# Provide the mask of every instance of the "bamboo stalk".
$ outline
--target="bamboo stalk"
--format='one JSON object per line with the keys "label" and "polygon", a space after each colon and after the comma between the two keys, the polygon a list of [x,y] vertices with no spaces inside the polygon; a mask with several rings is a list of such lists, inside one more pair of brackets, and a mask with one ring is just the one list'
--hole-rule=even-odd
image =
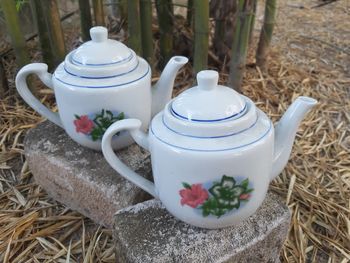
{"label": "bamboo stalk", "polygon": [[5,19],[9,35],[10,35],[12,44],[16,55],[16,61],[19,66],[23,66],[30,62],[29,56],[27,51],[25,39],[20,27],[20,22],[19,20],[15,1],[11,0],[1,0],[0,3]]}
{"label": "bamboo stalk", "polygon": [[51,46],[49,32],[47,29],[45,9],[41,2],[41,0],[31,0],[31,6],[34,19],[35,17],[40,43],[41,50],[42,52],[43,60],[48,66],[50,72],[55,66],[55,60],[51,51]]}
{"label": "bamboo stalk", "polygon": [[138,55],[142,56],[142,45],[141,32],[140,11],[140,5],[139,0],[129,0],[127,5],[128,11],[128,17],[133,19],[128,19],[128,44]]}
{"label": "bamboo stalk", "polygon": [[92,20],[91,13],[90,2],[85,0],[79,0],[79,4],[80,16],[81,27],[82,39],[84,42],[90,40],[90,32],[89,34],[90,29],[92,26]]}
{"label": "bamboo stalk", "polygon": [[239,0],[238,7],[238,14],[236,17],[236,22],[235,27],[234,38],[232,46],[232,52],[230,64],[229,83],[231,87],[238,91],[240,91],[242,81],[245,68],[246,59],[249,41],[249,37],[252,15],[253,17],[253,0]]}
{"label": "bamboo stalk", "polygon": [[266,0],[265,9],[264,21],[259,40],[258,47],[256,55],[256,64],[262,69],[264,69],[266,64],[266,59],[268,52],[269,46],[272,38],[274,26],[275,25],[276,13],[277,9],[276,8],[277,4],[277,0]]}
{"label": "bamboo stalk", "polygon": [[153,67],[154,56],[153,47],[152,24],[152,4],[151,0],[140,0],[141,25],[142,46],[143,56]]}
{"label": "bamboo stalk", "polygon": [[171,57],[173,53],[173,8],[171,0],[156,0],[156,6],[158,18],[160,37],[159,46],[160,44],[160,54],[159,65],[162,69]]}
{"label": "bamboo stalk", "polygon": [[232,44],[232,29],[233,25],[232,24],[234,19],[228,19],[234,17],[236,10],[236,1],[232,0],[227,1],[217,0],[210,0],[210,16],[214,18],[215,22],[215,28],[213,41],[213,45],[216,55],[220,60],[224,60],[227,55],[229,48]]}
{"label": "bamboo stalk", "polygon": [[225,35],[225,20],[223,19],[219,19],[221,20],[216,20],[215,25],[214,40],[213,40],[215,48],[216,47],[222,46],[219,44],[223,43]]}
{"label": "bamboo stalk", "polygon": [[253,38],[255,22],[256,18],[257,8],[257,0],[253,0],[253,15],[251,19],[250,31],[249,36],[249,44],[251,44]]}
{"label": "bamboo stalk", "polygon": [[110,1],[111,5],[111,10],[112,14],[114,17],[118,17],[119,15],[119,2],[121,1],[117,0],[112,0]]}
{"label": "bamboo stalk", "polygon": [[95,23],[96,26],[105,26],[104,14],[103,5],[103,0],[92,0],[93,6],[94,15]]}
{"label": "bamboo stalk", "polygon": [[63,32],[61,25],[60,15],[59,12],[56,0],[41,0],[42,4],[46,10],[46,17],[47,29],[49,32],[51,47],[51,51],[54,59],[55,67],[64,60],[66,53],[64,37]]}
{"label": "bamboo stalk", "polygon": [[207,68],[208,57],[209,35],[209,0],[194,0],[194,31],[194,68],[195,74],[202,70]]}
{"label": "bamboo stalk", "polygon": [[[71,17],[77,13],[78,13],[78,10],[75,10],[61,17],[61,21],[65,21],[67,19]],[[0,53],[0,57],[6,56],[8,54],[13,50],[13,47],[11,46],[5,49]],[[36,37],[38,37],[38,32],[35,32],[26,37],[25,40],[27,42],[32,40]]]}
{"label": "bamboo stalk", "polygon": [[120,17],[121,21],[124,20],[126,20],[127,16],[127,0],[111,0],[112,6],[112,12],[115,17]]}
{"label": "bamboo stalk", "polygon": [[188,0],[187,7],[187,17],[186,15],[187,26],[191,27],[192,26],[193,18],[193,0]]}

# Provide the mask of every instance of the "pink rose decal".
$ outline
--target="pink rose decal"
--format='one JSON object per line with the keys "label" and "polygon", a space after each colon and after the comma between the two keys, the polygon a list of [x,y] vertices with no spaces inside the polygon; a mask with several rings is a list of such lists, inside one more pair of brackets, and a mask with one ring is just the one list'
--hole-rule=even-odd
{"label": "pink rose decal", "polygon": [[187,205],[193,208],[195,208],[200,205],[204,203],[208,198],[209,195],[207,190],[203,188],[201,184],[194,184],[191,186],[189,186],[184,189],[180,190],[179,193],[181,197],[181,205]]}
{"label": "pink rose decal", "polygon": [[89,134],[94,126],[94,125],[93,121],[89,119],[87,115],[83,115],[81,116],[75,120],[74,119],[74,124],[76,128],[76,132],[85,134]]}

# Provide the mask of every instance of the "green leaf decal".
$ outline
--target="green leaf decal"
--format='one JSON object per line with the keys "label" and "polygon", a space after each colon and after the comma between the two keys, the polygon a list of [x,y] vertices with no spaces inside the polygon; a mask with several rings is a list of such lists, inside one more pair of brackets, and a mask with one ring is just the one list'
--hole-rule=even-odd
{"label": "green leaf decal", "polygon": [[191,185],[185,182],[182,183],[182,184],[184,188],[189,189],[191,189]]}

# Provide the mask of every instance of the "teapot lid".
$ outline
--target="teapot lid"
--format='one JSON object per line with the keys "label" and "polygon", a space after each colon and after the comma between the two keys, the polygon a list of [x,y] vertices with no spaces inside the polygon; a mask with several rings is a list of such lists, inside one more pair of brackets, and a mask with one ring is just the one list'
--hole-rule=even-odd
{"label": "teapot lid", "polygon": [[67,73],[71,75],[89,79],[98,78],[109,78],[123,76],[136,70],[139,64],[139,60],[135,52],[119,41],[108,39],[108,32],[106,27],[97,26],[90,29],[91,41],[86,42],[79,47],[68,54],[65,59],[64,68]]}
{"label": "teapot lid", "polygon": [[171,111],[178,118],[194,122],[212,122],[227,121],[239,118],[240,116],[244,114],[247,108],[246,101],[234,90],[228,87],[218,85],[218,79],[219,77],[218,72],[211,70],[203,70],[197,74],[197,80],[198,86],[189,89],[180,94],[177,98],[174,99],[171,105]]}
{"label": "teapot lid", "polygon": [[205,70],[197,73],[197,79],[198,85],[185,91],[168,103],[162,115],[162,123],[164,127],[158,126],[157,129],[161,130],[165,128],[175,133],[190,137],[207,138],[218,138],[230,136],[233,134],[242,133],[257,123],[257,111],[253,102],[248,98],[240,94],[229,87],[218,85],[218,72],[211,70]]}
{"label": "teapot lid", "polygon": [[92,66],[102,66],[119,64],[127,60],[132,54],[128,47],[127,47],[122,43],[112,39],[108,39],[108,32],[106,27],[97,26],[90,29],[91,41],[86,42],[76,49],[72,55],[72,62],[79,65]]}

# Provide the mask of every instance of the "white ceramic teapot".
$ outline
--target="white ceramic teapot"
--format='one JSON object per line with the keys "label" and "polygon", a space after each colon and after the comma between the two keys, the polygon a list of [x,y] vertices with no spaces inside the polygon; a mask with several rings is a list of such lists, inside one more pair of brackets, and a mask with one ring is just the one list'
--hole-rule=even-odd
{"label": "white ceramic teapot", "polygon": [[[156,115],[152,121],[148,135],[141,130],[141,121],[134,119],[123,120],[112,125],[106,132],[102,140],[102,151],[109,164],[123,176],[162,201],[168,211],[181,220],[195,226],[207,228],[219,228],[237,224],[254,213],[264,200],[270,181],[280,173],[288,161],[298,125],[304,116],[317,102],[310,97],[298,97],[275,127],[267,116],[248,98],[239,94],[228,87],[217,85],[218,75],[216,71],[205,70],[198,73],[197,78],[198,86],[187,90],[168,103],[163,111]],[[154,184],[137,174],[120,161],[111,148],[111,140],[114,134],[128,129],[135,141],[144,148],[150,151],[153,171]]]}
{"label": "white ceramic teapot", "polygon": [[[93,27],[90,31],[92,40],[85,43],[68,54],[63,62],[58,66],[53,75],[47,72],[47,65],[42,63],[35,63],[27,65],[18,72],[16,79],[16,86],[20,95],[32,108],[51,121],[64,129],[72,139],[84,146],[97,150],[101,148],[102,135],[109,125],[116,121],[126,118],[136,118],[142,121],[142,129],[147,129],[152,116],[159,112],[171,98],[173,84],[177,71],[189,60],[181,56],[173,57],[166,66],[157,84],[151,89],[151,71],[148,63],[123,44],[117,41],[109,39],[107,29],[103,27]],[[32,73],[36,74],[48,87],[53,88],[58,106],[58,113],[52,112],[30,93],[26,83],[26,77]],[[114,137],[113,148],[121,148],[132,143],[132,139],[128,133],[121,133]]]}

